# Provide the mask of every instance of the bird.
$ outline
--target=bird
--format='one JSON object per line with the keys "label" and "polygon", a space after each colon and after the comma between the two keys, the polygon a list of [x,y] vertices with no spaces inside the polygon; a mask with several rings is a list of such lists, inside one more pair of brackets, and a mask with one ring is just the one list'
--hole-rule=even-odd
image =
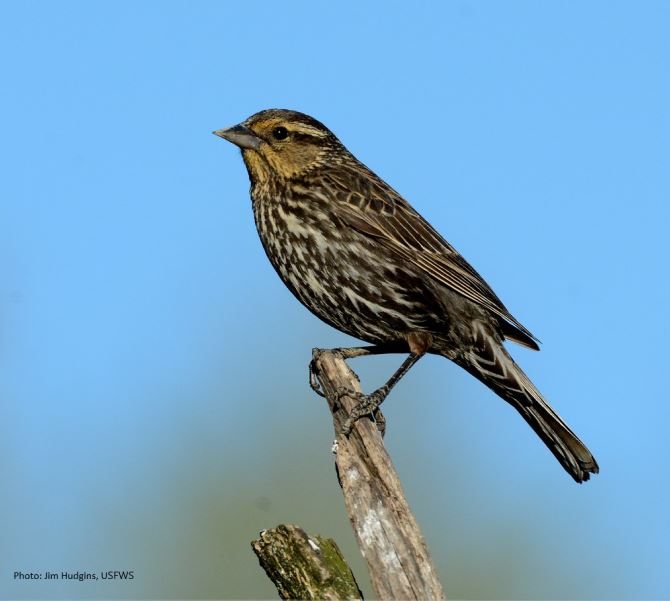
{"label": "bird", "polygon": [[306,308],[327,324],[371,346],[336,349],[343,358],[386,353],[408,353],[407,357],[385,384],[370,394],[354,393],[358,401],[344,426],[347,434],[355,420],[367,415],[380,416],[379,407],[396,383],[426,354],[438,355],[453,361],[517,410],[575,481],[581,484],[600,469],[589,449],[557,414],[507,351],[505,340],[539,351],[538,339],[514,317],[482,277],[399,193],[356,158],[324,124],[307,114],[287,109],[266,109],[252,115],[237,125],[212,132],[239,147],[248,173],[255,224],[265,253],[284,284]]}

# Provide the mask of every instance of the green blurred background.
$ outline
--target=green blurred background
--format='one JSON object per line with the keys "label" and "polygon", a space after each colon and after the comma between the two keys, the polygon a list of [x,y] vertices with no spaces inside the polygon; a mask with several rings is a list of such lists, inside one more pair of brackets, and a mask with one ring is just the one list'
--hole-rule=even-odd
{"label": "green blurred background", "polygon": [[[288,521],[337,540],[367,594],[370,589],[345,513],[330,451],[333,435],[328,408],[306,385],[310,349],[354,342],[317,321],[294,300],[267,264],[253,226],[246,175],[237,150],[210,134],[265,107],[303,110],[326,122],[355,154],[407,197],[486,278],[516,316],[545,342],[541,354],[514,348],[515,357],[597,456],[603,472],[586,485],[575,485],[516,412],[455,366],[433,357],[420,362],[385,404],[387,443],[451,599],[657,599],[670,597],[670,545],[668,534],[667,282],[670,8],[668,2],[505,2],[461,0],[441,3],[173,2],[14,2],[0,8],[1,113],[0,283],[0,597],[17,599],[134,598],[277,598],[248,545],[260,530]],[[134,581],[62,582],[14,581],[13,571],[100,571],[135,570]],[[399,356],[356,360],[365,390],[376,388],[400,362]]]}

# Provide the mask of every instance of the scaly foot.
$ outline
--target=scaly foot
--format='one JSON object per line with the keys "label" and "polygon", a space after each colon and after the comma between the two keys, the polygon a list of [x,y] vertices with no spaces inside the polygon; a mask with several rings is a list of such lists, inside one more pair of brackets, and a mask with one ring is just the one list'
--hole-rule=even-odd
{"label": "scaly foot", "polygon": [[343,425],[342,431],[344,435],[348,437],[355,422],[362,417],[369,416],[375,421],[378,429],[383,437],[386,429],[386,420],[379,407],[386,397],[388,393],[388,389],[384,386],[368,395],[348,388],[339,388],[336,392],[338,400],[343,396],[348,396],[359,402],[353,407]]}
{"label": "scaly foot", "polygon": [[321,351],[320,349],[313,349],[313,357],[309,364],[309,382],[310,386],[314,392],[316,392],[319,396],[326,397],[326,395],[322,388],[318,379],[316,365],[316,361]]}

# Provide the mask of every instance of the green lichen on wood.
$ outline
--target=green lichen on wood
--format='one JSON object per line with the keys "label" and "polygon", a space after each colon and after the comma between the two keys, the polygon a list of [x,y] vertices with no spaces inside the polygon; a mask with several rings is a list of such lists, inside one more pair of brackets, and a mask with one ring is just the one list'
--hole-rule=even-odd
{"label": "green lichen on wood", "polygon": [[345,561],[339,548],[334,540],[330,538],[323,538],[317,534],[316,539],[317,543],[321,550],[324,564],[329,568],[331,575],[328,580],[332,588],[340,593],[342,599],[363,599],[362,594],[356,582],[352,571]]}
{"label": "green lichen on wood", "polygon": [[251,543],[252,548],[258,557],[261,565],[275,585],[282,599],[363,599],[362,594],[335,541],[318,536],[310,537],[299,527],[289,524],[282,524],[273,529],[262,532],[260,538]]}

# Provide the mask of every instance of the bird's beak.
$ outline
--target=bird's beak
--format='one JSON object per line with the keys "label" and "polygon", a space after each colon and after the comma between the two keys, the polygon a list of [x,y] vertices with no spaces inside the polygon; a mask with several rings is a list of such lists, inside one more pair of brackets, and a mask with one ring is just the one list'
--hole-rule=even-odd
{"label": "bird's beak", "polygon": [[240,124],[229,128],[213,131],[212,133],[225,139],[243,149],[257,150],[259,147],[262,141],[253,131],[244,125]]}

